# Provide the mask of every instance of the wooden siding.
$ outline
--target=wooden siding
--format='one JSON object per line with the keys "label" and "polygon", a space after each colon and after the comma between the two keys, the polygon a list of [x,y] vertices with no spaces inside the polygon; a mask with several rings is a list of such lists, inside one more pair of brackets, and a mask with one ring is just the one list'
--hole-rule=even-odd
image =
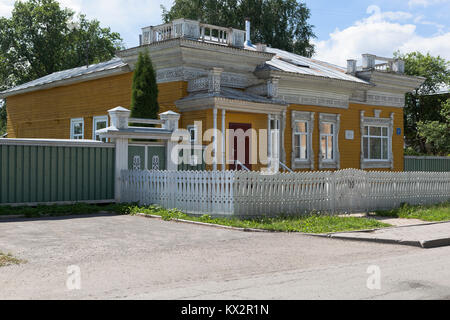
{"label": "wooden siding", "polygon": [[[56,88],[28,93],[7,98],[8,118],[8,138],[35,138],[70,139],[70,118],[84,118],[84,139],[92,139],[93,123],[93,117],[106,115],[108,110],[120,105],[126,108],[130,108],[131,96],[132,72],[126,74],[104,78]],[[313,136],[313,144],[315,169],[318,169],[319,137],[319,113],[341,114],[339,139],[340,169],[353,168],[360,168],[361,135],[360,130],[360,111],[366,111],[366,116],[370,117],[374,116],[374,110],[382,110],[381,118],[389,118],[391,113],[395,114],[392,142],[392,148],[394,159],[394,171],[403,171],[404,166],[403,147],[403,109],[390,107],[371,106],[360,104],[350,104],[349,109],[344,109],[299,105],[290,105],[287,112],[285,138],[286,164],[291,167],[292,138],[291,121],[291,114],[293,110],[315,112],[315,122]],[[161,112],[172,110],[179,113],[174,103],[187,95],[187,82],[182,81],[159,84],[159,99]],[[267,129],[267,115],[240,112],[227,112],[226,121],[227,129],[230,122],[251,124],[254,130]],[[202,121],[203,129],[202,135],[208,128],[213,128],[213,109],[181,113],[180,127],[185,128],[197,121]],[[345,140],[345,130],[354,130],[354,140]],[[218,130],[222,128],[221,110],[218,110],[217,119]],[[402,129],[401,136],[396,133],[397,127]],[[263,166],[257,164],[253,169],[258,170]],[[209,141],[202,144],[208,145]]]}
{"label": "wooden siding", "polygon": [[[70,139],[70,118],[84,118],[84,139],[92,139],[93,131],[93,117],[107,115],[108,110],[118,106],[130,108],[131,98],[132,72],[125,74],[99,79],[51,89],[32,92],[7,98],[8,124],[8,138],[33,138]],[[187,82],[172,82],[159,85],[159,93],[160,113],[170,110],[177,111],[174,102],[187,95]]]}
{"label": "wooden siding", "polygon": [[[349,109],[343,109],[298,105],[290,105],[288,109],[287,114],[285,137],[286,163],[288,167],[292,167],[291,159],[292,147],[292,140],[291,117],[293,110],[300,111],[315,112],[315,120],[313,136],[313,146],[315,165],[315,170],[318,170],[319,150],[319,117],[320,113],[334,114],[341,114],[340,129],[338,140],[340,156],[340,169],[360,168],[361,135],[360,130],[360,111],[366,111],[365,117],[374,117],[374,110],[381,110],[380,118],[390,118],[391,113],[394,113],[394,131],[392,139],[392,149],[394,160],[394,171],[403,171],[404,166],[403,131],[403,108],[372,106],[357,104],[351,104]],[[232,112],[226,112],[226,128],[229,129],[229,123],[248,123],[259,133],[259,129],[267,129],[267,115],[264,114]],[[180,127],[185,128],[197,121],[202,121],[203,129],[203,133],[209,128],[213,128],[213,109],[206,110],[186,112],[182,114]],[[217,128],[222,131],[222,117],[221,110],[218,110],[217,117]],[[345,140],[345,130],[354,130],[354,140]],[[253,170],[259,170],[265,166],[259,164],[253,166]],[[397,127],[402,129],[401,135],[396,134]],[[211,142],[203,142],[203,145],[207,145]],[[382,171],[387,171],[387,169],[375,169]],[[206,168],[211,169],[210,165]],[[221,169],[220,164],[217,168]]]}
{"label": "wooden siding", "polygon": [[[321,107],[297,105],[290,105],[288,109],[287,116],[285,138],[285,145],[287,165],[292,168],[291,154],[292,152],[292,139],[291,118],[293,110],[300,111],[315,112],[315,119],[313,137],[313,146],[315,165],[315,169],[318,170],[319,150],[319,117],[320,113],[337,114],[341,114],[340,125],[340,130],[338,140],[340,156],[340,165],[341,169],[360,168],[361,137],[360,126],[360,112],[366,110],[365,117],[374,117],[374,110],[382,110],[380,118],[390,118],[391,113],[394,113],[394,131],[392,139],[392,149],[394,160],[394,171],[403,171],[404,163],[404,143],[403,132],[404,128],[403,109],[399,108],[391,107],[371,106],[359,104],[350,104],[349,109],[342,109]],[[354,140],[345,140],[345,130],[354,130]],[[401,136],[396,134],[396,128],[402,128]]]}

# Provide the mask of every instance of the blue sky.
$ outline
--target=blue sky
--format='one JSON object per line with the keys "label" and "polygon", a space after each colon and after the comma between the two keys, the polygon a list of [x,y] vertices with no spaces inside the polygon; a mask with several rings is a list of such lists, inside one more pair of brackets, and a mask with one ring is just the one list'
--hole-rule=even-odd
{"label": "blue sky", "polygon": [[[308,0],[303,0],[311,10],[312,16],[310,21],[314,26],[317,37],[314,41],[317,53],[316,58],[344,66],[348,58],[358,58],[364,53],[372,53],[383,56],[391,56],[396,49],[405,52],[417,50],[425,52],[429,51],[432,55],[441,55],[450,61],[450,0],[348,0],[344,1]],[[60,0],[62,4],[80,12],[87,14],[88,18],[97,18],[104,26],[108,26],[121,34],[127,47],[132,47],[138,45],[138,36],[142,27],[161,23],[161,14],[160,5],[171,6],[173,0]],[[14,0],[0,0],[0,16],[10,16]]]}

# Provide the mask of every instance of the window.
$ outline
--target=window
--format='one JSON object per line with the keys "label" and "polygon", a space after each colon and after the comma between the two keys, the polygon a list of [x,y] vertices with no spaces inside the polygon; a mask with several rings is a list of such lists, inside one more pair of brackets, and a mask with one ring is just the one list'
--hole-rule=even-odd
{"label": "window", "polygon": [[367,160],[382,160],[389,161],[389,146],[388,127],[374,126],[365,126],[364,129],[363,141],[364,159]]}
{"label": "window", "polygon": [[84,120],[83,118],[80,118],[76,119],[71,119],[71,126],[70,135],[70,139],[79,140],[85,139],[84,138]]}
{"label": "window", "polygon": [[312,144],[312,134],[314,130],[314,122],[315,114],[311,112],[292,111],[292,169],[307,169],[314,170],[314,154]]}
{"label": "window", "polygon": [[295,129],[294,134],[294,145],[295,159],[298,160],[307,160],[309,155],[308,154],[308,122],[302,121],[296,121]]}
{"label": "window", "polygon": [[187,130],[188,130],[190,138],[190,140],[191,144],[195,144],[197,141],[197,127],[195,126],[188,126]]}
{"label": "window", "polygon": [[394,114],[392,113],[390,118],[379,118],[380,113],[375,110],[375,117],[365,117],[365,111],[361,111],[361,169],[384,168],[394,169],[394,162],[392,150],[392,141],[394,122]]}
{"label": "window", "polygon": [[339,135],[340,127],[340,114],[329,114],[321,113],[319,117],[320,132],[319,141],[320,152],[319,153],[319,170],[326,169],[340,169],[340,159],[338,139]]}
{"label": "window", "polygon": [[201,162],[202,154],[202,149],[201,145],[197,147],[198,135],[198,131],[197,126],[193,125],[187,127],[187,129],[189,133],[189,135],[191,146],[189,153],[190,155],[188,158],[188,164],[191,166],[196,166]]}
{"label": "window", "polygon": [[335,138],[334,134],[335,134],[334,124],[330,123],[322,123],[321,128],[320,140],[321,150],[322,159],[325,161],[333,161],[334,159],[334,144]]}
{"label": "window", "polygon": [[101,139],[100,136],[95,132],[98,130],[104,129],[108,127],[108,116],[99,116],[93,118],[93,140],[107,142],[107,139],[105,138]]}

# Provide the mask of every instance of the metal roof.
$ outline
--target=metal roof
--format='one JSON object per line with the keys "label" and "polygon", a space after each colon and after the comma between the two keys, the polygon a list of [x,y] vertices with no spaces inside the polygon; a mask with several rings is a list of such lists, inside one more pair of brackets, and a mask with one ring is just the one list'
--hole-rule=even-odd
{"label": "metal roof", "polygon": [[[364,84],[370,83],[346,73],[346,69],[332,64],[317,60],[308,58],[292,53],[283,50],[267,47],[265,52],[275,54],[272,60],[266,62],[265,67],[275,70],[312,76],[322,77],[347,81]],[[19,92],[37,90],[37,87],[51,84],[78,78],[83,77],[95,76],[97,73],[111,71],[125,67],[127,64],[118,57],[112,58],[112,60],[88,66],[84,66],[53,73],[43,77],[15,87],[0,93],[0,98],[15,94]],[[243,97],[239,97],[239,92],[229,93],[224,92],[224,94],[228,94],[230,99],[238,99],[266,103],[272,100],[258,101],[257,95],[250,95],[246,93]],[[245,50],[256,51],[256,46],[252,45],[246,45]]]}
{"label": "metal roof", "polygon": [[88,66],[84,66],[57,72],[18,86],[2,92],[0,92],[0,95],[11,93],[15,92],[56,82],[93,74],[103,71],[111,70],[123,67],[127,65],[120,58],[116,57],[108,61]]}
{"label": "metal roof", "polygon": [[[346,69],[329,63],[305,57],[279,49],[266,47],[265,52],[275,54],[271,61],[266,62],[266,66],[270,67],[271,69],[276,70],[306,75],[322,77],[347,81],[365,84],[369,84],[369,83],[357,77],[346,73]],[[256,46],[246,46],[246,50],[256,50]]]}

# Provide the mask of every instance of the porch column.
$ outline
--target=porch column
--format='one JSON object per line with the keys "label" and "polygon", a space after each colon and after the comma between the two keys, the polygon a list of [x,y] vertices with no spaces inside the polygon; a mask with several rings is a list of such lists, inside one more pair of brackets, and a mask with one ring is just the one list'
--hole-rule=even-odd
{"label": "porch column", "polygon": [[222,109],[222,150],[222,171],[225,171],[226,169],[226,145],[225,147],[226,141],[226,110],[224,109]]}
{"label": "porch column", "polygon": [[268,134],[268,142],[267,151],[268,163],[268,167],[271,167],[272,163],[272,140],[271,123],[272,115],[270,114],[268,114],[268,122],[267,126]]}
{"label": "porch column", "polygon": [[286,158],[285,143],[285,139],[286,119],[286,111],[283,111],[281,115],[280,128],[280,150],[281,154],[280,155],[281,160],[285,165],[286,163]]}
{"label": "porch column", "polygon": [[217,171],[218,156],[217,151],[218,148],[217,143],[217,129],[218,131],[217,120],[218,112],[217,108],[214,108],[213,111],[213,120],[214,138],[214,150],[213,169],[215,171]]}
{"label": "porch column", "polygon": [[[164,121],[163,128],[170,131],[174,132],[179,129],[179,124],[180,114],[176,113],[172,111],[170,111],[160,114],[160,119]],[[173,151],[178,143],[177,138],[172,142],[172,137],[167,141],[166,156],[167,170],[172,171],[178,171],[178,163],[172,158],[173,154]]]}

